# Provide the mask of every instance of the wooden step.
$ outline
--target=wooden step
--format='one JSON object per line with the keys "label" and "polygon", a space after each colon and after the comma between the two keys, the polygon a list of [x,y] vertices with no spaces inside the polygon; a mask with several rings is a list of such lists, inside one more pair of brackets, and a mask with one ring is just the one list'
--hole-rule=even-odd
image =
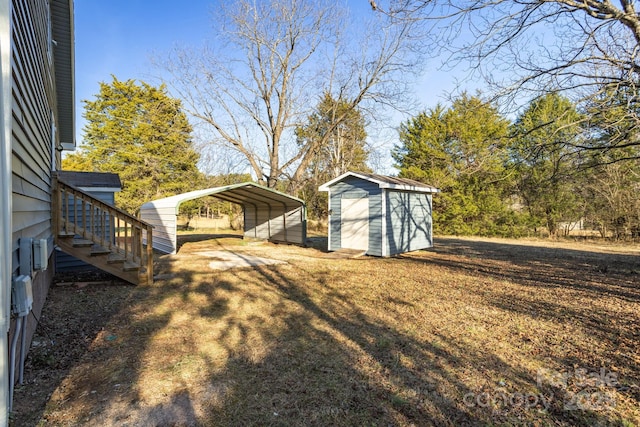
{"label": "wooden step", "polygon": [[125,272],[139,271],[140,267],[140,265],[132,262],[125,262],[122,268]]}
{"label": "wooden step", "polygon": [[138,264],[131,262],[125,260],[123,255],[115,253],[109,253],[104,256],[96,256],[91,254],[96,250],[102,252],[99,247],[92,242],[82,239],[57,239],[57,246],[66,253],[95,266],[128,282],[136,285],[147,283],[147,278],[140,273],[141,268]]}
{"label": "wooden step", "polygon": [[[152,230],[153,226],[130,215],[114,206],[108,204],[73,186],[58,180],[58,175],[53,175],[53,183],[56,196],[52,201],[52,223],[55,227],[55,244],[59,249],[72,256],[134,284],[153,283],[153,271],[149,271],[147,276],[141,276],[148,266],[140,264],[144,258],[142,237],[146,231],[148,243],[152,240]],[[125,230],[125,235],[129,240],[115,241],[115,226],[132,230],[129,234]],[[106,237],[105,225],[110,227],[109,236],[113,236],[114,240]],[[149,244],[146,256],[152,258],[152,251]],[[82,217],[82,227],[77,221]],[[117,224],[111,220],[117,218]],[[104,218],[109,218],[108,225]],[[73,211],[68,211],[71,206]]]}
{"label": "wooden step", "polygon": [[94,244],[94,242],[90,240],[82,239],[74,239],[72,243],[73,247],[79,248],[86,247],[92,247]]}
{"label": "wooden step", "polygon": [[107,263],[112,264],[124,263],[126,260],[127,259],[123,256],[119,254],[115,253],[111,253],[108,258],[107,261]]}
{"label": "wooden step", "polygon": [[94,245],[91,249],[91,256],[99,256],[108,255],[112,253],[110,250],[98,245]]}

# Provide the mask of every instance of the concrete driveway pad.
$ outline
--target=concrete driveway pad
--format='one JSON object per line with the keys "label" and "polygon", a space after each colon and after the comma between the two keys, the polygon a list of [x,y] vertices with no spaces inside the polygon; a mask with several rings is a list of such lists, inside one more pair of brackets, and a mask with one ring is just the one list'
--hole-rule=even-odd
{"label": "concrete driveway pad", "polygon": [[285,261],[259,257],[235,252],[225,251],[206,251],[202,252],[196,252],[197,255],[213,258],[216,260],[209,262],[209,268],[216,270],[225,270],[234,268],[253,267],[264,265],[269,265],[286,264]]}

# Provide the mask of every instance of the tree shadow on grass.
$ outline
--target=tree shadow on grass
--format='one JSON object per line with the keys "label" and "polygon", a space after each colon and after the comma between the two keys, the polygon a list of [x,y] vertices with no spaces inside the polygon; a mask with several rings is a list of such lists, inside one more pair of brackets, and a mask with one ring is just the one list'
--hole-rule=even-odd
{"label": "tree shadow on grass", "polygon": [[[321,308],[306,292],[300,279],[307,274],[293,277],[274,267],[259,267],[261,286],[270,291],[276,290],[284,299],[272,311],[284,313],[282,330],[275,338],[279,345],[257,362],[242,355],[232,359],[228,370],[210,378],[212,382],[231,384],[225,396],[225,404],[212,410],[211,417],[224,425],[371,425],[456,425],[475,424],[478,420],[457,402],[451,400],[450,388],[469,391],[448,369],[458,367],[460,360],[448,350],[448,345],[436,346],[429,343],[420,343],[408,336],[370,319],[355,307],[348,308],[349,302],[336,299]],[[424,370],[411,368],[407,360],[418,361]],[[282,305],[297,306],[298,310],[285,309]],[[243,372],[248,375],[235,376],[233,372]],[[315,276],[322,285],[324,278]],[[441,364],[448,364],[443,370]]]}
{"label": "tree shadow on grass", "polygon": [[[576,369],[584,369],[591,374],[600,373],[601,369],[614,373],[623,385],[637,385],[626,393],[626,398],[640,402],[640,391],[636,388],[640,381],[640,371],[633,358],[640,350],[640,312],[636,309],[640,299],[640,257],[626,254],[591,252],[587,250],[541,247],[455,239],[442,239],[436,247],[428,253],[404,254],[400,259],[445,269],[477,278],[477,283],[466,287],[466,292],[476,295],[490,307],[517,314],[519,319],[530,319],[531,325],[540,321],[559,326],[574,332],[563,337],[565,341],[552,344],[560,348],[548,362],[554,370],[567,371],[570,378]],[[530,340],[545,339],[534,331],[525,331],[523,344],[534,349],[539,345]],[[602,415],[603,421],[613,422]]]}
{"label": "tree shadow on grass", "polygon": [[[434,332],[430,340],[418,339],[378,317],[363,312],[360,305],[336,287],[335,276],[306,272],[299,267],[295,274],[283,268],[259,267],[265,289],[276,289],[291,303],[304,308],[297,314],[288,314],[284,319],[286,326],[277,338],[281,346],[257,361],[240,356],[229,361],[232,369],[211,377],[212,382],[230,384],[225,395],[225,404],[212,410],[211,417],[227,425],[481,425],[535,419],[537,411],[544,413],[543,419],[557,421],[562,425],[584,422],[612,423],[607,414],[594,413],[577,417],[564,410],[562,396],[552,394],[558,390],[539,389],[537,373],[507,361],[488,349],[481,351],[471,348],[454,333]],[[321,303],[306,290],[304,280],[312,277],[321,285],[335,289]],[[389,303],[412,307],[412,302],[395,297]],[[480,383],[469,382],[470,371],[485,377]],[[531,397],[527,402],[509,401],[514,396],[526,396]],[[247,372],[248,376],[233,376],[236,371]]]}
{"label": "tree shadow on grass", "polygon": [[626,254],[604,253],[562,248],[537,247],[481,241],[449,239],[441,239],[435,248],[425,252],[402,254],[400,258],[417,262],[440,266],[480,277],[484,276],[507,280],[535,288],[569,288],[594,295],[607,295],[620,298],[633,303],[640,302],[640,256]]}
{"label": "tree shadow on grass", "polygon": [[[100,333],[75,367],[70,381],[57,390],[49,406],[58,413],[42,418],[58,424],[65,412],[76,417],[71,425],[135,425],[155,422],[159,425],[358,425],[370,424],[461,425],[474,422],[474,418],[449,396],[447,389],[464,387],[455,375],[441,369],[419,371],[408,366],[404,357],[426,361],[436,367],[443,363],[456,367],[458,362],[446,347],[420,343],[370,319],[356,308],[351,309],[336,297],[322,309],[304,290],[304,280],[289,268],[285,274],[273,266],[230,272],[236,279],[229,281],[211,276],[207,279],[183,272],[155,287],[140,287],[128,298],[132,304],[119,312],[117,318],[105,323]],[[141,356],[153,348],[152,341],[171,327],[172,317],[180,314],[166,311],[153,312],[170,298],[185,301],[198,297],[207,300],[197,310],[199,317],[224,324],[217,340],[228,356],[223,367],[212,355],[199,349],[199,336],[188,342],[176,339],[176,350],[165,347],[167,362],[156,369],[170,369],[181,361],[174,358],[198,357],[204,361],[202,374],[208,378],[209,390],[197,392],[188,388],[176,387],[158,403],[149,405],[148,391],[141,390],[142,372],[149,371],[149,360]],[[249,304],[257,302],[265,310],[240,318],[230,309],[228,300],[220,295],[243,293],[241,300]],[[243,294],[249,286],[253,289],[262,289],[263,293]],[[274,324],[265,324],[265,318],[276,319]],[[111,341],[106,340],[112,334],[118,336]],[[331,309],[340,310],[340,314],[332,314]]]}
{"label": "tree shadow on grass", "polygon": [[[336,287],[321,304],[306,291],[304,280],[314,278],[320,286],[335,287],[333,276],[301,271],[292,272],[281,268],[259,267],[264,288],[278,290],[289,303],[302,307],[298,314],[290,314],[283,319],[287,325],[277,339],[283,345],[258,362],[241,357],[232,359],[232,370],[212,377],[211,381],[232,384],[225,397],[226,404],[212,411],[212,419],[224,420],[225,425],[477,425],[501,421],[487,408],[480,408],[475,398],[486,389],[467,383],[466,372],[481,369],[492,376],[480,387],[498,387],[498,378],[508,378],[514,390],[530,390],[536,379],[535,373],[507,363],[491,351],[478,352],[469,348],[451,334],[435,333],[432,341],[420,340],[380,319],[366,314]],[[412,302],[393,297],[391,303],[412,307]],[[236,370],[251,373],[248,377],[237,378],[230,374]],[[262,416],[262,422],[256,422],[256,413]],[[541,403],[531,410],[543,409]],[[244,413],[239,408],[251,408]]]}
{"label": "tree shadow on grass", "polygon": [[[276,290],[282,298],[268,314],[282,319],[284,325],[277,331],[261,331],[279,344],[262,357],[254,358],[241,354],[230,358],[227,370],[210,376],[212,383],[226,384],[221,404],[211,409],[210,417],[226,425],[474,425],[536,419],[537,411],[542,411],[542,420],[567,425],[579,423],[615,424],[619,421],[606,412],[570,412],[563,405],[567,396],[562,390],[545,387],[538,382],[537,372],[516,362],[510,362],[489,349],[472,348],[454,331],[433,331],[431,339],[417,338],[410,331],[411,324],[393,324],[384,320],[384,313],[363,312],[362,301],[343,291],[329,264],[324,271],[306,270],[303,264],[294,268],[260,267],[254,269],[260,276],[251,280],[268,291]],[[565,307],[533,298],[487,293],[477,288],[469,290],[485,298],[488,305],[515,312],[524,317],[533,311],[550,320],[572,318],[592,328],[608,323],[605,316],[592,315],[594,310],[563,311]],[[480,277],[495,274],[497,279],[517,281],[519,275],[505,276],[504,266],[483,266],[441,262],[440,266]],[[540,277],[527,277],[523,284],[531,286],[541,279],[552,287],[563,288],[565,280],[556,273]],[[499,400],[508,391],[513,396],[531,393],[535,406],[529,407]],[[391,307],[415,307],[415,303],[399,293],[385,297]],[[557,357],[551,366],[573,366],[586,360]],[[626,329],[601,327],[601,338],[614,341],[612,336]],[[311,293],[307,283],[327,289],[323,297]],[[483,395],[498,399],[498,407],[476,400]],[[535,257],[530,267],[535,270],[547,257]],[[633,289],[630,294],[612,292],[614,298],[634,298]],[[541,400],[545,393],[554,400],[547,408]],[[503,260],[505,255],[495,248],[494,260]],[[475,372],[476,382],[467,380],[470,372]],[[637,332],[632,323],[628,327],[631,334]],[[621,356],[613,361],[624,363]],[[587,367],[595,366],[595,358]]]}
{"label": "tree shadow on grass", "polygon": [[[425,336],[412,333],[410,322],[391,322],[407,310],[417,309],[415,301],[401,293],[371,295],[373,305],[383,301],[378,310],[367,310],[366,301],[345,289],[340,279],[350,270],[336,272],[331,260],[315,270],[302,263],[288,266],[269,266],[212,273],[179,265],[185,260],[167,258],[159,268],[169,276],[152,286],[137,288],[100,332],[68,380],[49,403],[54,413],[47,419],[54,424],[67,414],[79,415],[69,425],[420,425],[482,425],[531,419],[532,414],[518,412],[518,407],[498,408],[507,412],[496,415],[490,407],[480,405],[476,398],[482,393],[495,394],[505,377],[511,390],[524,392],[536,386],[536,374],[490,350],[469,346],[455,330],[436,330]],[[544,419],[571,425],[572,418],[554,406]],[[458,265],[454,261],[440,260],[442,268],[474,271],[472,265]],[[393,260],[356,260],[366,272],[368,263],[380,263],[393,269]],[[213,336],[204,328],[199,335],[188,332],[202,322],[217,329]],[[524,311],[527,303],[524,298],[503,310]],[[486,295],[486,300],[495,307],[509,302]],[[418,257],[398,262],[432,263],[431,259]],[[492,266],[482,274],[505,273],[497,266]],[[593,421],[607,424],[606,415],[595,414]],[[215,343],[215,349],[203,349],[203,343]],[[548,306],[550,319],[559,308]],[[186,371],[181,367],[191,363],[196,367]],[[534,307],[544,313],[545,307]]]}

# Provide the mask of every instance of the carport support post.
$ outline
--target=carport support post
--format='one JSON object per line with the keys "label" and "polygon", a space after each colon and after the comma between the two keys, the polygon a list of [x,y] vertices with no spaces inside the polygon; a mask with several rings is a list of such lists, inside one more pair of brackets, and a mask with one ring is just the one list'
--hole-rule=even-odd
{"label": "carport support post", "polygon": [[257,229],[258,231],[258,209],[256,204],[254,204],[255,223],[254,224],[254,238],[258,239]]}
{"label": "carport support post", "polygon": [[268,219],[267,223],[268,229],[268,238],[270,241],[272,236],[271,233],[271,224],[272,214],[271,205],[269,204],[267,204],[268,208]]}
{"label": "carport support post", "polygon": [[306,205],[302,205],[300,211],[301,211],[302,233],[302,244],[305,248],[306,247],[307,243],[307,212]]}
{"label": "carport support post", "polygon": [[286,216],[287,211],[287,207],[285,203],[283,203],[283,214],[284,240],[288,243],[287,235]]}
{"label": "carport support post", "polygon": [[150,226],[146,231],[147,235],[147,284],[152,284],[154,275],[153,269],[154,263],[153,255],[152,236],[152,230]]}

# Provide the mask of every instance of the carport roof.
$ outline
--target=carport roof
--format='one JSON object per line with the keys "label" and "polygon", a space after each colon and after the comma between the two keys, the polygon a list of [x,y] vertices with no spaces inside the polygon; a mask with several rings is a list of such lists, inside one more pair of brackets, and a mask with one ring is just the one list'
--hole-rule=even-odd
{"label": "carport roof", "polygon": [[211,195],[224,200],[242,205],[247,204],[256,204],[277,205],[292,209],[305,205],[305,201],[281,192],[249,182],[193,191],[148,202],[142,205],[141,210],[156,208],[174,208],[177,215],[181,203],[191,200]]}

